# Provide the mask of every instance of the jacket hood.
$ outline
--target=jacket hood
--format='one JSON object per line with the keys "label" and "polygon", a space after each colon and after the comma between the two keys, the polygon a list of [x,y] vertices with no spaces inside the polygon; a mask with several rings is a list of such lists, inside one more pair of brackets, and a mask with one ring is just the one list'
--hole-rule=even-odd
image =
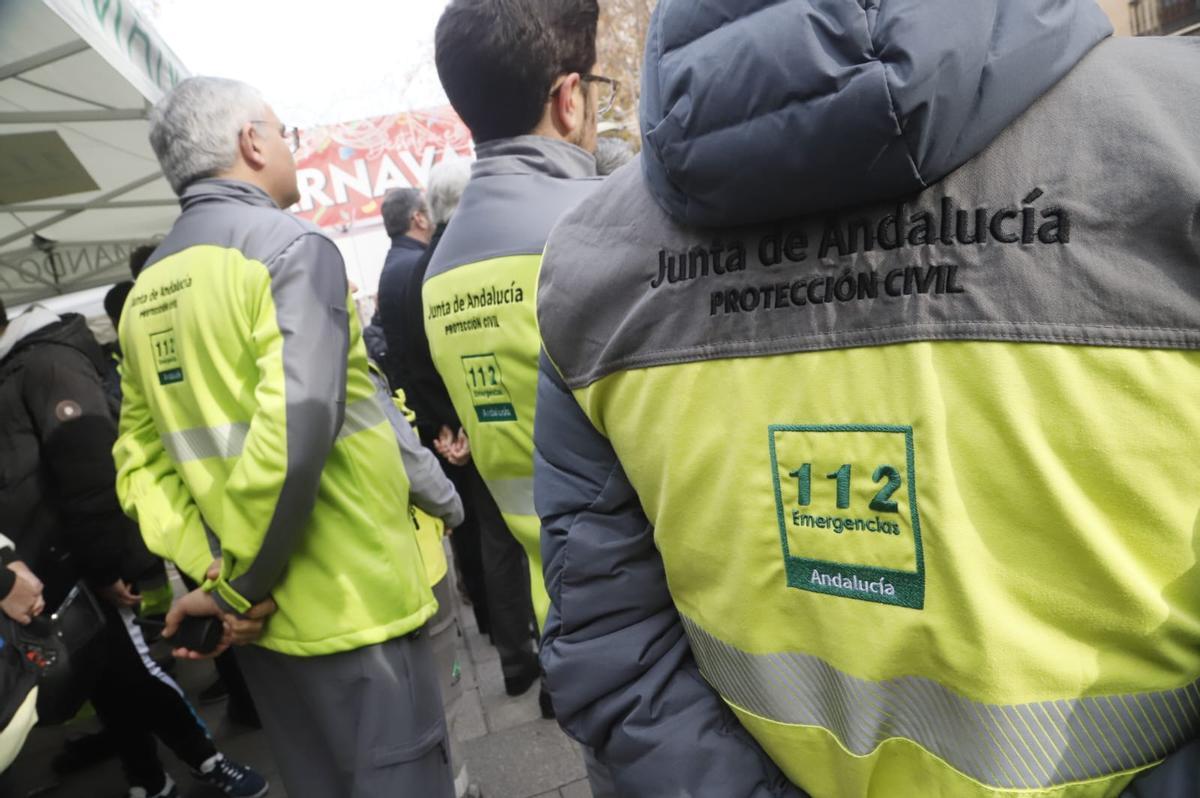
{"label": "jacket hood", "polygon": [[61,321],[60,317],[40,305],[32,305],[26,311],[11,319],[0,336],[0,363],[25,339],[40,330]]}
{"label": "jacket hood", "polygon": [[661,0],[648,33],[642,90],[643,171],[651,191],[670,216],[684,223],[704,227],[744,225],[867,203],[914,193],[945,176],[978,153],[1112,31],[1107,19],[1094,0]]}
{"label": "jacket hood", "polygon": [[32,347],[44,344],[57,344],[75,349],[87,357],[100,372],[105,368],[104,354],[82,315],[76,314],[65,314],[60,317],[41,308],[35,308],[13,320],[5,334],[11,332],[18,321],[31,316],[29,324],[34,329],[27,329],[16,339],[8,343],[6,352],[0,343],[0,363],[5,363],[22,352]]}

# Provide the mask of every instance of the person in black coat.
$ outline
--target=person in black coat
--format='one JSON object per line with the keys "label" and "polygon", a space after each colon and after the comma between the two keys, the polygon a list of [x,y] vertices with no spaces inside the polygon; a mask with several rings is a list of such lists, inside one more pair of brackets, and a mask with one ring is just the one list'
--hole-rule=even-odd
{"label": "person in black coat", "polygon": [[77,584],[84,583],[100,597],[105,620],[103,665],[89,697],[105,727],[112,732],[133,795],[169,797],[178,793],[155,752],[157,735],[204,780],[225,790],[224,774],[232,768],[265,786],[265,781],[251,771],[224,758],[176,685],[149,656],[135,613],[145,592],[167,588],[164,565],[146,549],[135,526],[122,512],[115,493],[116,474],[111,452],[118,430],[102,380],[106,359],[82,316],[71,314],[61,317],[37,305],[11,320],[0,303],[0,452],[0,531],[6,538],[0,599],[5,599],[32,576],[43,587],[40,599],[26,608],[3,605],[4,613],[23,626],[44,611],[53,612]]}
{"label": "person in black coat", "polygon": [[422,193],[416,189],[393,189],[386,194],[381,209],[385,229],[392,242],[380,276],[376,312],[370,324],[364,330],[364,340],[371,358],[383,365],[393,388],[398,387],[397,379],[400,374],[393,369],[390,360],[394,342],[389,337],[384,319],[390,310],[393,317],[398,317],[404,312],[402,303],[408,281],[417,263],[427,251],[434,231],[430,210]]}
{"label": "person in black coat", "polygon": [[455,558],[481,633],[490,633],[497,646],[511,657],[526,657],[519,674],[506,680],[506,691],[518,695],[536,680],[539,672],[535,655],[529,645],[533,618],[531,606],[517,587],[529,579],[523,557],[469,455],[459,419],[442,379],[433,362],[424,325],[421,294],[426,269],[470,176],[470,165],[464,161],[446,161],[434,168],[429,178],[429,212],[436,227],[429,248],[409,267],[386,269],[379,293],[384,330],[388,343],[388,369],[405,392],[408,405],[416,412],[418,430],[423,441],[440,455],[443,467],[465,501],[468,520],[450,536]]}

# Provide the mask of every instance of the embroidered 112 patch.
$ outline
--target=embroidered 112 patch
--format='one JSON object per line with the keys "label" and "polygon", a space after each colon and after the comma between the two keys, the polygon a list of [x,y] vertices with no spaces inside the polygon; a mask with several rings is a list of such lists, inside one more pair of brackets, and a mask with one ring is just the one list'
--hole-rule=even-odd
{"label": "embroidered 112 patch", "polygon": [[769,441],[776,508],[788,585],[793,588],[835,596],[919,609],[924,605],[925,574],[918,507],[913,432],[911,427],[883,425],[770,425]]}

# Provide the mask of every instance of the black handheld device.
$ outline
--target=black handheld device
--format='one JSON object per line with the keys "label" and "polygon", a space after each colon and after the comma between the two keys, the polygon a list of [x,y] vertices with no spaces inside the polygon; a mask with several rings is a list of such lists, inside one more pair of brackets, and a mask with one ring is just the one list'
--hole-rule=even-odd
{"label": "black handheld device", "polygon": [[[212,616],[187,616],[181,623],[174,636],[167,640],[174,647],[187,649],[202,654],[208,654],[215,650],[220,643],[224,633],[223,626],[219,618]],[[163,621],[141,618],[137,618],[134,623],[145,629],[161,631],[165,625]]]}

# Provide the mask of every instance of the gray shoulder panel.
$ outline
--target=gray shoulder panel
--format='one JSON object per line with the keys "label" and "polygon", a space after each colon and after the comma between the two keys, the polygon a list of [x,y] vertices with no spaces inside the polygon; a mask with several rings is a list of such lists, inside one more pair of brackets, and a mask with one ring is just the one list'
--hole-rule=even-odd
{"label": "gray shoulder panel", "polygon": [[536,174],[499,174],[472,178],[426,272],[426,280],[459,266],[503,256],[541,254],[552,227],[564,213],[592,194],[602,181],[594,178],[565,179]]}
{"label": "gray shoulder panel", "polygon": [[282,424],[286,437],[286,467],[275,510],[265,532],[259,552],[249,569],[232,581],[232,587],[253,603],[262,600],[278,582],[313,512],[325,464],[343,423],[346,407],[347,365],[351,335],[347,307],[348,284],[340,252],[326,237],[305,233],[269,264],[276,321],[283,340],[282,354],[286,408],[283,419],[273,419],[267,423]]}
{"label": "gray shoulder panel", "polygon": [[195,246],[207,245],[233,249],[240,252],[249,259],[269,264],[301,236],[313,235],[330,240],[320,228],[287,212],[275,208],[251,205],[231,200],[204,204],[183,212],[147,263],[143,272],[165,258]]}
{"label": "gray shoulder panel", "polygon": [[596,194],[565,217],[548,243],[539,288],[539,321],[547,350],[573,389],[619,370],[688,361],[930,340],[981,340],[1200,349],[1200,107],[1191,96],[1200,70],[1200,41],[1118,39],[1104,43],[975,159],[920,195],[843,213],[802,218],[775,225],[704,232],[672,222],[647,191],[636,162],[616,174]]}

